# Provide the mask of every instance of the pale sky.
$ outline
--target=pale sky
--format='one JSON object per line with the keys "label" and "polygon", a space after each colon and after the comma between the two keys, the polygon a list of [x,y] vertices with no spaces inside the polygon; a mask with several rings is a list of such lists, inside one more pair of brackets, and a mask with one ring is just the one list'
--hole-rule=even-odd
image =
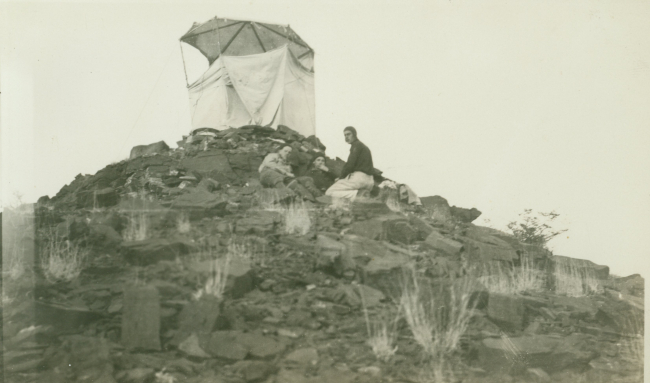
{"label": "pale sky", "polygon": [[215,16],[288,24],[315,50],[317,134],[328,148],[328,155],[347,158],[348,149],[341,132],[346,125],[356,126],[361,140],[371,148],[375,165],[391,178],[409,184],[420,196],[441,195],[452,205],[477,208],[484,213],[476,222],[502,229],[525,208],[561,213],[559,226],[570,230],[551,243],[555,253],[606,264],[618,275],[646,274],[650,264],[650,49],[650,2],[646,1],[332,1],[165,2],[0,3],[2,170],[3,200],[8,202],[17,191],[29,202],[56,192],[80,173],[93,174],[110,163],[127,158],[132,146],[164,140],[172,147],[190,128],[188,100],[178,38],[195,22],[203,22]]}

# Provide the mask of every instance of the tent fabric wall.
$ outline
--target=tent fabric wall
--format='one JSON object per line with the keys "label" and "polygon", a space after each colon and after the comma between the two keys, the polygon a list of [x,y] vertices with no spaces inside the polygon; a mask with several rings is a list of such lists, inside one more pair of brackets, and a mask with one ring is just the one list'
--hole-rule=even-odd
{"label": "tent fabric wall", "polygon": [[286,46],[264,53],[245,56],[222,56],[215,60],[205,73],[193,84],[188,87],[192,120],[192,130],[207,127],[220,130],[250,124],[269,126],[286,125],[306,136],[315,134],[315,109],[313,73],[305,69]]}

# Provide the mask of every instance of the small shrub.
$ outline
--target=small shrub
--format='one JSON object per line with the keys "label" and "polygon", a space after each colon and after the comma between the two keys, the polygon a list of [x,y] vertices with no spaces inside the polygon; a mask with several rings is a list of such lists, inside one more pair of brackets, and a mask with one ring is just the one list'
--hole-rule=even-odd
{"label": "small shrub", "polygon": [[522,220],[520,222],[514,221],[510,222],[507,226],[515,237],[521,242],[535,245],[541,247],[545,247],[549,241],[558,235],[568,231],[564,229],[559,230],[555,229],[551,226],[560,215],[553,211],[547,213],[539,212],[536,216],[531,209],[525,209],[524,212],[519,214]]}
{"label": "small shrub", "polygon": [[311,227],[311,220],[308,211],[303,202],[292,202],[283,212],[285,228],[285,232],[288,234],[299,234],[304,235],[308,233]]}
{"label": "small shrub", "polygon": [[55,233],[51,232],[46,236],[41,257],[41,268],[45,277],[49,282],[64,281],[69,282],[77,278],[80,274],[88,254],[87,250],[75,243],[71,241],[63,239]]}

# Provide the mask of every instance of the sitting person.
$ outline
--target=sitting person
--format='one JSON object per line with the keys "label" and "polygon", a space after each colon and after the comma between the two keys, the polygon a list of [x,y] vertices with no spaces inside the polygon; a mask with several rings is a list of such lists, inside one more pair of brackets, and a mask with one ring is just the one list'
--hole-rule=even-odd
{"label": "sitting person", "polygon": [[332,186],[328,188],[325,194],[332,197],[341,198],[354,199],[359,191],[369,191],[373,188],[374,184],[373,172],[374,170],[371,152],[367,146],[357,139],[356,128],[349,126],[344,129],[345,142],[351,145],[349,157],[341,173],[340,177]]}
{"label": "sitting person", "polygon": [[315,187],[324,193],[335,181],[335,177],[325,165],[325,160],[324,155],[321,154],[314,159],[309,169],[305,174],[305,176],[312,178],[314,182]]}
{"label": "sitting person", "polygon": [[293,148],[289,146],[285,146],[277,153],[271,153],[266,156],[258,170],[260,174],[260,181],[262,186],[272,188],[280,188],[287,187],[295,192],[302,197],[309,200],[314,201],[315,197],[321,196],[322,192],[315,187],[313,179],[309,177],[295,177],[292,168],[286,161]]}

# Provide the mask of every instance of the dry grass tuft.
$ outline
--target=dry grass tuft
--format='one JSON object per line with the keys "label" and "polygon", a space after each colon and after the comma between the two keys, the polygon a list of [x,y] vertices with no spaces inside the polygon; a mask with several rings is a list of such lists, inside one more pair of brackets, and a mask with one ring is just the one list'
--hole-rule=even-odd
{"label": "dry grass tuft", "polygon": [[423,349],[428,359],[439,359],[442,355],[446,355],[458,349],[462,335],[466,332],[473,314],[473,309],[470,305],[470,300],[472,289],[472,284],[470,278],[458,279],[447,286],[436,289],[430,287],[427,292],[421,289],[415,270],[411,268],[411,272],[407,276],[400,301],[400,307],[415,340]]}
{"label": "dry grass tuft", "polygon": [[45,237],[45,242],[41,256],[41,268],[46,279],[50,282],[64,281],[69,282],[77,278],[80,274],[83,268],[86,259],[88,255],[88,251],[72,241],[65,240],[53,232],[49,232]]}
{"label": "dry grass tuft", "polygon": [[397,339],[397,330],[396,328],[399,317],[395,318],[392,323],[384,318],[383,320],[372,322],[369,317],[364,295],[363,290],[359,289],[363,308],[368,337],[367,343],[371,348],[376,358],[381,361],[387,363],[394,355],[398,348],[395,344]]}
{"label": "dry grass tuft", "polygon": [[176,221],[176,227],[178,232],[181,233],[189,233],[191,230],[191,223],[189,219],[189,215],[188,214],[183,212],[178,215]]}
{"label": "dry grass tuft", "polygon": [[149,226],[149,221],[147,213],[143,209],[138,211],[131,211],[127,219],[127,226],[124,230],[122,234],[124,240],[129,241],[140,241],[144,240],[148,238]]}
{"label": "dry grass tuft", "polygon": [[211,260],[210,265],[209,276],[204,286],[195,293],[194,294],[194,298],[198,300],[204,295],[209,295],[220,299],[223,298],[230,269],[230,264],[232,257],[231,253],[226,253],[225,257]]}
{"label": "dry grass tuft", "polygon": [[283,210],[283,214],[285,227],[285,232],[288,234],[299,234],[304,235],[308,233],[311,228],[311,219],[308,211],[303,202],[293,202]]}
{"label": "dry grass tuft", "polygon": [[521,266],[510,269],[503,269],[500,264],[486,266],[484,264],[483,276],[477,278],[490,292],[506,294],[518,294],[527,291],[531,292],[543,290],[545,283],[544,273],[534,267],[534,263],[531,257],[525,255],[522,259]]}

